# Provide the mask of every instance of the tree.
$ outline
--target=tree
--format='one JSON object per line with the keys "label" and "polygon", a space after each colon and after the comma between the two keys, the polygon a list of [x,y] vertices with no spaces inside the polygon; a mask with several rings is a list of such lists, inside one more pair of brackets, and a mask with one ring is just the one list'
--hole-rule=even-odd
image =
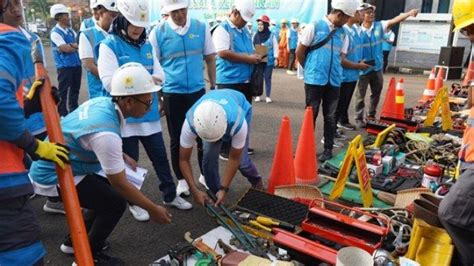
{"label": "tree", "polygon": [[49,28],[49,11],[50,5],[47,0],[31,0],[30,3],[29,10],[34,9],[34,10],[36,17],[40,17],[43,21],[45,21],[48,28]]}

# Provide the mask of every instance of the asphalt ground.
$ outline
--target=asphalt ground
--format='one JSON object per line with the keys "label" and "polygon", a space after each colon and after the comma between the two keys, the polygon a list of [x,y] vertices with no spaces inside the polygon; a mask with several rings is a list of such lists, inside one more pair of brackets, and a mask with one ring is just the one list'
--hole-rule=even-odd
{"label": "asphalt ground", "polygon": [[[203,207],[195,206],[192,210],[186,211],[170,210],[173,216],[171,225],[161,225],[150,222],[136,222],[127,209],[109,239],[110,248],[106,253],[112,256],[120,257],[129,265],[148,265],[166,254],[169,249],[177,243],[183,241],[184,232],[190,231],[193,236],[199,236],[206,233],[216,226],[216,222],[207,215]],[[304,112],[304,86],[303,81],[288,75],[284,69],[276,69],[273,74],[272,103],[268,104],[264,102],[254,103],[251,139],[250,146],[255,149],[255,154],[251,156],[267,184],[272,165],[272,159],[282,117],[286,115],[290,117],[292,132],[293,146],[295,150]],[[46,198],[38,196],[32,199],[32,203],[39,219],[41,227],[41,238],[47,250],[45,263],[51,265],[70,265],[75,258],[62,253],[59,248],[66,234],[68,229],[65,217],[61,215],[46,213],[42,208]],[[427,76],[411,76],[388,73],[384,76],[385,82],[383,97],[384,97],[390,77],[404,78],[406,106],[413,106],[421,96],[426,82]],[[157,177],[147,156],[141,147],[139,165],[150,170],[149,175],[142,188],[143,193],[156,203],[162,204]],[[234,205],[250,186],[246,179],[238,172],[234,179],[226,200],[227,205]],[[318,151],[322,151],[323,119],[321,115],[317,118],[316,136]],[[53,84],[57,84],[55,67],[49,49],[46,53],[48,69]],[[83,72],[80,101],[84,102],[87,98],[87,83]],[[162,123],[165,142],[169,148],[169,140],[166,122],[163,118]],[[193,155],[192,160],[196,182],[199,175],[196,159]],[[344,133],[351,139],[362,132],[358,131],[348,131]],[[349,111],[352,120],[354,114],[354,101],[352,101]],[[220,161],[221,171],[225,166],[225,162]],[[379,110],[383,102],[382,97]],[[370,94],[368,92],[366,103]],[[193,201],[190,196],[188,200]]]}

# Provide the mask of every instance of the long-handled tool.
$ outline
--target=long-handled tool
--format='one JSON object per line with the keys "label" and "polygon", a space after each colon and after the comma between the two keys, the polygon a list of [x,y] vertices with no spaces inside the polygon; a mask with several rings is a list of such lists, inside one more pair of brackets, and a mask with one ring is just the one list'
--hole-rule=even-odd
{"label": "long-handled tool", "polygon": [[[395,203],[395,201],[396,195],[391,193],[386,192],[374,189],[372,189],[372,191],[377,198],[382,201],[393,206]],[[346,182],[346,185],[353,188],[359,189],[359,184],[357,184],[350,182]],[[322,176],[326,179],[334,182],[338,179],[328,176]]]}
{"label": "long-handled tool", "polygon": [[[78,197],[71,168],[68,164],[64,169],[56,165],[56,171],[61,189],[62,199],[64,203],[67,221],[72,239],[75,257],[77,265],[93,265],[93,261],[91,251]],[[61,130],[59,116],[57,112],[57,106],[52,95],[52,89],[50,81],[43,63],[43,58],[41,53],[34,44],[32,51],[32,57],[35,67],[36,80],[43,80],[43,87],[40,93],[40,101],[46,124],[48,136],[51,142],[66,144]]]}
{"label": "long-handled tool", "polygon": [[[219,208],[227,217],[233,224],[228,223],[224,217],[218,212],[212,204],[206,204],[206,207],[223,226],[232,233],[241,244],[246,249],[252,254],[264,258],[268,258],[268,255],[262,250],[258,246],[253,238],[248,234],[244,231],[240,224],[230,211],[226,207],[221,204]],[[217,200],[216,196],[208,189],[207,194],[215,203]]]}

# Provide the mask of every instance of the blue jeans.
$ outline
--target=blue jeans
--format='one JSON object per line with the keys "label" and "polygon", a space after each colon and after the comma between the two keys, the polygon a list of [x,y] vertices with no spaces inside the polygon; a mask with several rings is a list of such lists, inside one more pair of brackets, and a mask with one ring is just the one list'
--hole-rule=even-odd
{"label": "blue jeans", "polygon": [[[210,190],[217,194],[221,185],[220,183],[219,166],[219,155],[223,141],[220,140],[216,142],[203,142],[203,165],[202,163],[203,172],[206,182]],[[251,110],[247,115],[246,120],[249,126],[249,130],[246,139],[244,147],[241,155],[239,168],[238,168],[242,175],[247,178],[252,185],[256,185],[261,179],[261,178],[255,165],[250,158],[248,154],[248,147],[250,131],[251,115]]]}
{"label": "blue jeans", "polygon": [[158,132],[149,136],[136,136],[123,138],[123,152],[138,162],[139,156],[139,147],[138,140],[142,143],[148,156],[151,161],[160,182],[159,188],[163,195],[162,196],[165,202],[172,202],[176,196],[176,187],[172,177],[164,142],[162,132]]}
{"label": "blue jeans", "polygon": [[272,85],[272,75],[274,67],[274,65],[267,65],[264,72],[264,77],[265,85],[266,97],[270,97],[271,93]]}

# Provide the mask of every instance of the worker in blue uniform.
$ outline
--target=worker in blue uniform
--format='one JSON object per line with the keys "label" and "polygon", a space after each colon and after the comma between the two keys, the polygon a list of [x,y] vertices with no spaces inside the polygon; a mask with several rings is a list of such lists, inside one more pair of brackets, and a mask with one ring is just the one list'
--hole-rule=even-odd
{"label": "worker in blue uniform", "polygon": [[39,105],[39,90],[41,82],[37,82],[31,89],[30,100],[25,101],[24,110],[22,101],[23,91],[22,83],[27,72],[26,67],[32,64],[30,43],[19,30],[3,23],[3,14],[7,8],[14,6],[21,8],[21,1],[0,0],[0,124],[0,150],[2,150],[2,160],[0,160],[0,265],[42,265],[45,252],[44,248],[39,238],[39,224],[35,214],[29,202],[29,197],[34,191],[23,162],[24,152],[28,153],[32,159],[43,159],[52,161],[63,167],[68,161],[68,149],[59,144],[44,142],[35,138],[26,128],[25,117],[40,110]]}

